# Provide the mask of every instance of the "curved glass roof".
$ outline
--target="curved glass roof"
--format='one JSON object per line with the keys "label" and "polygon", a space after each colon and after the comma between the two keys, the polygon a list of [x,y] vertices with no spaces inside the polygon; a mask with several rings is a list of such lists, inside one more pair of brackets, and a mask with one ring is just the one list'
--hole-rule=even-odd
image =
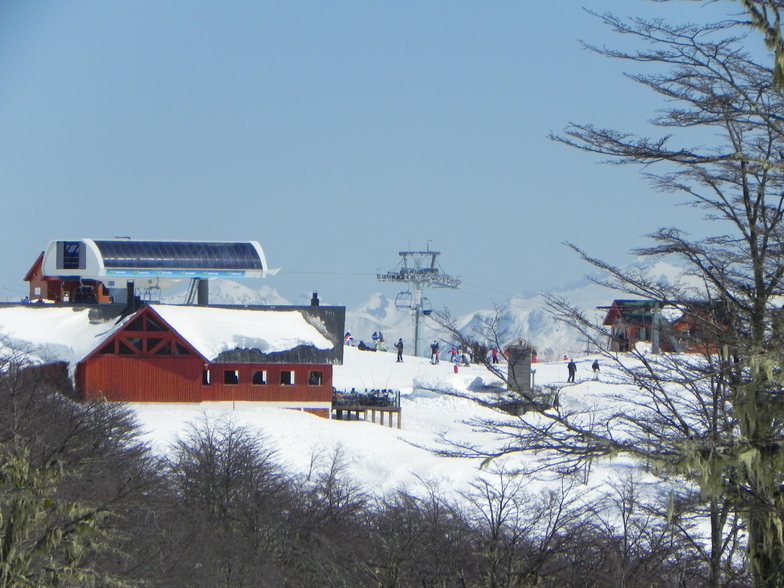
{"label": "curved glass roof", "polygon": [[115,240],[109,241],[93,241],[101,253],[105,268],[166,269],[223,270],[263,270],[262,261],[256,248],[249,242],[184,242]]}

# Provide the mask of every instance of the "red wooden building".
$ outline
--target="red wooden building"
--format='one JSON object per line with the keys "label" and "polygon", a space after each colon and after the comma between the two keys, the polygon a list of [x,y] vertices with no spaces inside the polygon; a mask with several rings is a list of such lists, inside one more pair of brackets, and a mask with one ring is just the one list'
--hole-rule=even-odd
{"label": "red wooden building", "polygon": [[[30,285],[29,304],[0,309],[0,333],[13,331],[14,341],[40,350],[33,364],[56,366],[70,377],[75,397],[82,399],[102,398],[130,402],[263,402],[276,406],[300,409],[326,416],[331,414],[333,365],[342,363],[345,307],[321,307],[315,292],[310,306],[209,306],[209,280],[213,278],[262,278],[278,271],[269,268],[259,242],[141,241],[117,238],[108,240],[82,239],[51,241],[24,277]],[[144,305],[141,299],[154,300],[152,293],[186,280],[192,282],[185,305]]]}
{"label": "red wooden building", "polygon": [[634,300],[614,300],[610,307],[599,307],[608,310],[602,325],[610,327],[610,338],[609,347],[611,351],[627,352],[631,350],[638,341],[651,341],[653,319],[656,306],[655,300]]}
{"label": "red wooden building", "polygon": [[55,367],[65,376],[70,374],[76,399],[105,398],[112,401],[197,403],[204,402],[262,402],[272,406],[303,410],[326,417],[331,415],[333,366],[342,363],[345,308],[328,306],[240,307],[145,305],[128,316],[118,315],[119,306],[100,306],[23,304],[0,307],[0,332],[11,332],[14,343],[21,347],[41,350],[28,358],[34,364]]}
{"label": "red wooden building", "polygon": [[56,302],[94,302],[107,303],[111,300],[102,282],[90,279],[85,279],[77,277],[65,278],[45,275],[43,271],[44,253],[42,252],[23,279],[29,283],[29,301],[45,300]]}
{"label": "red wooden building", "polygon": [[662,304],[652,300],[614,300],[611,306],[602,308],[608,310],[602,325],[610,327],[609,350],[624,352],[630,351],[638,341],[652,342],[655,337],[658,342],[658,350],[665,352],[677,352],[694,353],[708,351],[716,340],[716,334],[727,327],[723,315],[721,305],[697,301],[680,302],[675,306]]}
{"label": "red wooden building", "polygon": [[[110,400],[137,402],[218,402],[256,401],[287,408],[296,408],[328,417],[331,412],[333,364],[342,362],[342,309],[335,307],[284,307],[248,309],[217,307],[190,307],[156,305],[144,307],[124,322],[122,327],[77,364],[74,389],[82,399],[104,397]],[[332,333],[316,328],[313,318],[331,310],[338,312],[340,328]]]}

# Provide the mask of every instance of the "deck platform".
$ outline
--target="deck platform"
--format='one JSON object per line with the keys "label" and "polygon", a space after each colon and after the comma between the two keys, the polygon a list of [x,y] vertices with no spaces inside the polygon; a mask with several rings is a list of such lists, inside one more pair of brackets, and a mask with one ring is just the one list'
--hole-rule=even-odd
{"label": "deck platform", "polygon": [[402,428],[402,413],[400,405],[400,392],[393,390],[371,390],[360,393],[353,389],[347,392],[333,390],[332,409],[332,418],[338,420],[355,421],[362,420],[376,423],[377,413],[382,427],[387,420],[389,427],[395,427],[394,421],[396,420],[398,429]]}

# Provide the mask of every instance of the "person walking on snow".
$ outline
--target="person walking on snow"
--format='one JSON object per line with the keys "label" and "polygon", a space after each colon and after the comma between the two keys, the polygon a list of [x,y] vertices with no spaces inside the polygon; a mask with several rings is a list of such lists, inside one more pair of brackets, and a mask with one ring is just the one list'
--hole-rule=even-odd
{"label": "person walking on snow", "polygon": [[462,349],[461,360],[462,364],[466,367],[470,366],[470,353],[467,347],[463,347]]}
{"label": "person walking on snow", "polygon": [[397,349],[397,362],[403,362],[403,357],[402,357],[404,345],[401,337],[396,344],[395,342],[395,346]]}
{"label": "person walking on snow", "polygon": [[593,371],[594,375],[594,380],[597,380],[598,378],[600,367],[598,360],[597,358],[593,363],[592,366]]}
{"label": "person walking on snow", "polygon": [[569,373],[567,381],[568,382],[574,383],[575,381],[575,376],[577,367],[575,362],[571,359],[567,365],[568,373]]}
{"label": "person walking on snow", "polygon": [[493,364],[497,364],[499,362],[498,357],[498,349],[494,347],[491,352],[492,362]]}
{"label": "person walking on snow", "polygon": [[439,363],[440,348],[437,340],[433,340],[435,341],[431,345],[431,364],[435,365]]}
{"label": "person walking on snow", "polygon": [[381,351],[386,351],[386,346],[383,334],[380,330],[378,333],[378,349]]}

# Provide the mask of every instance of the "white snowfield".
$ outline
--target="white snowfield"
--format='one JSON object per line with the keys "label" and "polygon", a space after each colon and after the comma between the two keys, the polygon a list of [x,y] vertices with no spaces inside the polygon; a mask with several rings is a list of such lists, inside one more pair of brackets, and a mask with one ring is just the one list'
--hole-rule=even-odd
{"label": "white snowfield", "polygon": [[[372,352],[346,347],[343,365],[335,367],[333,384],[339,389],[398,389],[402,396],[402,429],[367,422],[329,420],[298,411],[275,408],[260,403],[168,404],[134,404],[148,441],[157,451],[164,453],[176,439],[201,419],[229,419],[260,433],[292,473],[307,474],[328,463],[337,453],[346,467],[344,473],[371,493],[382,494],[403,488],[412,493],[437,483],[440,492],[466,492],[479,476],[487,476],[494,467],[504,466],[507,470],[531,469],[535,455],[518,453],[484,466],[479,459],[438,457],[432,450],[443,447],[442,437],[462,445],[475,444],[491,451],[509,440],[476,431],[470,420],[486,418],[514,420],[518,418],[485,408],[468,399],[438,392],[470,396],[499,383],[482,365],[461,366],[456,374],[448,360],[432,366],[429,359],[406,356],[404,363],[397,363],[395,352]],[[90,321],[88,312],[59,307],[34,308],[19,306],[0,310],[0,353],[20,353],[34,361],[64,361],[73,366],[119,328],[123,323]],[[208,358],[233,347],[258,347],[270,351],[302,344],[323,348],[332,345],[299,315],[252,313],[248,317],[234,311],[236,319],[225,328],[226,317],[215,315],[220,309],[200,309],[159,306],[163,318],[186,333]],[[577,384],[562,388],[560,398],[563,408],[580,410],[586,419],[598,411],[617,411],[621,407],[617,394],[633,400],[638,391],[611,385],[612,369],[603,365],[600,381],[594,381],[591,366],[594,356],[578,358]],[[608,483],[619,481],[633,471],[640,481],[651,480],[627,457],[594,463],[584,489],[586,497],[609,490]],[[566,361],[535,364],[534,384],[565,387],[567,376]],[[555,474],[538,473],[531,481],[532,489],[561,482]],[[250,321],[267,321],[262,325],[248,325]],[[253,333],[265,332],[263,341]],[[538,418],[530,413],[522,418]]]}
{"label": "white snowfield", "polygon": [[26,361],[54,362],[59,361],[75,364],[88,354],[119,328],[114,321],[106,322],[90,322],[88,309],[78,310],[64,306],[54,306],[20,305],[0,309],[0,351],[5,355],[24,354]]}
{"label": "white snowfield", "polygon": [[[441,493],[456,495],[469,490],[478,477],[490,475],[495,466],[503,465],[508,469],[525,468],[534,457],[527,454],[516,454],[482,468],[480,459],[440,457],[429,449],[441,448],[440,437],[490,448],[500,446],[504,440],[479,432],[467,421],[484,417],[517,419],[465,399],[431,391],[446,390],[459,394],[470,394],[484,386],[499,382],[481,365],[460,366],[457,374],[448,360],[432,366],[428,359],[406,356],[404,363],[396,363],[395,353],[361,351],[349,346],[345,351],[344,365],[335,367],[334,385],[339,389],[395,389],[402,393],[402,429],[368,422],[329,420],[298,411],[273,408],[256,403],[224,403],[194,405],[134,404],[148,441],[157,451],[165,452],[175,438],[201,419],[226,419],[259,432],[276,451],[280,460],[294,472],[304,474],[326,464],[338,453],[346,466],[345,474],[372,494],[380,495],[400,489],[419,494],[435,483]],[[561,401],[591,407],[605,394],[618,392],[617,388],[593,379],[591,367],[594,357],[578,359],[577,384],[562,390]],[[593,496],[609,490],[608,483],[618,482],[637,469],[630,459],[622,457],[595,464],[580,493]],[[534,364],[536,384],[565,384],[567,377],[566,362]],[[531,478],[531,491],[562,483],[556,475],[543,472]],[[639,474],[638,480],[653,482],[652,478]],[[605,366],[602,378],[610,375]]]}

